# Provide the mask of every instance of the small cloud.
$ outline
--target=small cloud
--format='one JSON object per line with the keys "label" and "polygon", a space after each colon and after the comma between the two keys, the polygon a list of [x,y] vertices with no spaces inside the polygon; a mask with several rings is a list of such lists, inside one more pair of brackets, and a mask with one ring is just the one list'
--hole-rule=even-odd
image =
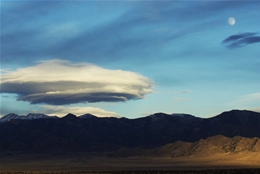
{"label": "small cloud", "polygon": [[169,94],[186,94],[192,92],[189,90],[183,90],[181,91],[173,92],[169,92]]}
{"label": "small cloud", "polygon": [[257,35],[257,33],[247,32],[239,34],[236,35],[232,35],[227,38],[226,39],[222,41],[222,45],[223,44],[228,48],[230,49],[237,48],[251,44],[258,43],[260,42],[260,36]]}
{"label": "small cloud", "polygon": [[183,102],[189,100],[186,98],[182,98],[174,97],[173,100],[179,102]]}
{"label": "small cloud", "polygon": [[189,90],[182,90],[184,91],[179,92],[183,94],[188,93],[191,91]]}
{"label": "small cloud", "polygon": [[144,98],[146,94],[153,92],[152,88],[153,84],[152,80],[137,73],[128,71],[106,69],[87,63],[73,63],[69,61],[54,59],[56,60],[41,61],[38,65],[25,68],[21,68],[4,74],[1,76],[0,87],[0,93],[9,93],[18,94],[17,100],[30,102],[32,104],[37,104],[41,103],[53,105],[59,105],[81,103],[90,102],[88,103],[99,102],[118,102]]}
{"label": "small cloud", "polygon": [[57,116],[61,117],[64,116],[69,113],[72,113],[78,116],[89,113],[90,114],[94,115],[98,117],[121,117],[120,115],[115,112],[104,110],[100,108],[92,107],[74,107],[56,106],[48,105],[44,105],[40,107],[45,111],[42,111],[48,115],[53,116]]}

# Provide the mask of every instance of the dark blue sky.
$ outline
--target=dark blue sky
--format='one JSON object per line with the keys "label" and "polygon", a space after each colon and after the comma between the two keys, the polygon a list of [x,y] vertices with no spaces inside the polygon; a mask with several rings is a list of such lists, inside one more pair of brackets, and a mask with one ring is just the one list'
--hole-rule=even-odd
{"label": "dark blue sky", "polygon": [[[79,115],[88,112],[102,116],[106,115],[123,116],[131,118],[148,115],[155,112],[178,113],[189,113],[197,116],[208,117],[229,109],[247,109],[260,111],[260,22],[260,1],[93,1],[1,1],[1,116],[11,112],[22,114],[33,112],[61,115],[72,111]],[[234,26],[227,23],[230,16],[236,20]]]}

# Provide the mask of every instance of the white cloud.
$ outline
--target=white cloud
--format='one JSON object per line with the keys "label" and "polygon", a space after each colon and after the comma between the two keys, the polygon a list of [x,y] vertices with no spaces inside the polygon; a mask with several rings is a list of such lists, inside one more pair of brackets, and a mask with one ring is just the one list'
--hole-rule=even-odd
{"label": "white cloud", "polygon": [[0,69],[0,74],[4,74],[7,73],[11,71],[11,69]]}
{"label": "white cloud", "polygon": [[44,106],[40,106],[44,109],[44,113],[51,116],[57,116],[61,117],[66,115],[69,113],[70,113],[74,114],[78,116],[89,113],[90,114],[100,117],[121,117],[120,115],[115,112],[113,112],[109,111],[94,107],[72,107],[58,106],[46,105],[42,105]]}
{"label": "white cloud", "polygon": [[25,68],[21,68],[10,72],[5,73],[1,76],[0,89],[0,93],[14,93],[19,95],[18,100],[28,101],[32,104],[43,103],[54,105],[68,104],[90,102],[110,102],[125,101],[133,99],[141,99],[147,94],[152,92],[153,81],[137,73],[128,71],[106,69],[87,63],[73,63],[69,61],[55,59],[55,60],[42,61],[37,65]]}

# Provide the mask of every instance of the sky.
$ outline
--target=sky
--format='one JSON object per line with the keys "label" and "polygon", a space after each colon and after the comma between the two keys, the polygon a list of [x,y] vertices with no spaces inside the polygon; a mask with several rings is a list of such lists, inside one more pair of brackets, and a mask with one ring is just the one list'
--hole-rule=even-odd
{"label": "sky", "polygon": [[260,1],[140,1],[19,1],[3,0],[0,5],[1,9],[1,65],[0,98],[1,108],[0,117],[12,112],[23,116],[29,113],[42,113],[50,115],[64,116],[68,113],[79,115],[89,113],[102,117],[108,116],[134,118],[143,117],[157,112],[172,113],[185,113],[205,118],[211,117],[226,111],[234,109],[245,109],[260,112],[260,67]]}

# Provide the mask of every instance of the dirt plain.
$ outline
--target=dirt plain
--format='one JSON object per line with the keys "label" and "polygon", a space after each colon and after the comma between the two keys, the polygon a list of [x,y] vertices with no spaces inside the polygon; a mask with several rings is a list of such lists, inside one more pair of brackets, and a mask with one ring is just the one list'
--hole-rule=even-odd
{"label": "dirt plain", "polygon": [[[129,171],[143,173],[157,171],[172,173],[177,172],[184,173],[200,171],[201,174],[206,170],[217,171],[221,170],[221,173],[226,173],[223,171],[230,171],[230,169],[235,169],[236,173],[243,170],[254,170],[254,173],[260,173],[260,153],[231,153],[219,154],[210,156],[196,155],[181,157],[143,157],[113,158],[108,157],[105,155],[81,154],[67,155],[31,155],[25,154],[19,155],[1,156],[1,163],[0,170],[2,174],[21,172],[26,173],[54,173],[52,172],[60,173],[64,172],[85,173],[96,173],[92,171],[99,173],[112,173],[118,171],[125,172]],[[209,171],[205,173],[215,173]],[[253,173],[252,172],[245,172],[247,173]]]}

